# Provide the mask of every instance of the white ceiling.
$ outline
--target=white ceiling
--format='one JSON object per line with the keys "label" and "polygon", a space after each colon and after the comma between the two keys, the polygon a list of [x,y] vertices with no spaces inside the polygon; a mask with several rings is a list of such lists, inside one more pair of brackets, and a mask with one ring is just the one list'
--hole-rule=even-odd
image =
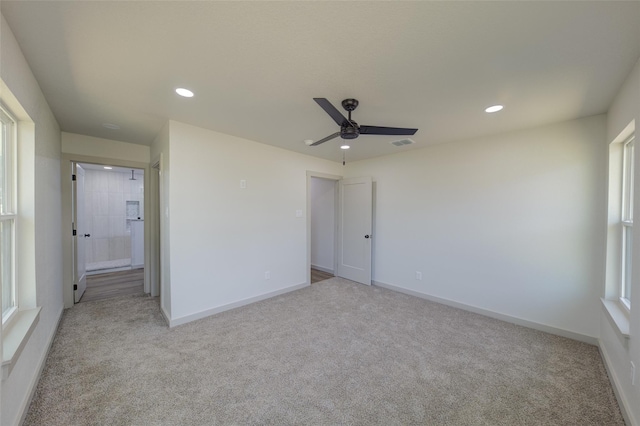
{"label": "white ceiling", "polygon": [[[75,1],[2,1],[0,8],[20,45],[63,131],[149,145],[168,118],[311,155],[341,161],[340,138],[316,147],[304,146],[303,139],[317,140],[337,131],[338,127],[311,98],[326,97],[339,109],[342,98],[355,97],[361,102],[353,117],[360,124],[419,128],[414,145],[397,148],[388,143],[400,137],[362,136],[354,141],[346,159],[352,161],[442,143],[603,113],[640,55],[640,2],[605,1],[513,2],[311,2]],[[184,99],[173,93],[176,87],[187,87],[195,92],[195,98]],[[504,111],[491,115],[484,113],[484,107],[497,103],[505,104]],[[117,123],[119,130],[103,128],[103,123]]]}

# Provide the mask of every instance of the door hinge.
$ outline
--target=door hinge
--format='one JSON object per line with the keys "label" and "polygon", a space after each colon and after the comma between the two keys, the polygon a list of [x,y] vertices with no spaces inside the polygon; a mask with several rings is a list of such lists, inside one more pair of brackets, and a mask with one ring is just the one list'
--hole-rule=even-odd
{"label": "door hinge", "polygon": [[74,173],[72,176],[72,181],[76,181],[76,176]]}
{"label": "door hinge", "polygon": [[74,284],[73,289],[74,291],[78,290],[78,288],[77,284]]}
{"label": "door hinge", "polygon": [[74,229],[72,232],[72,235],[75,236],[77,235],[77,230]]}

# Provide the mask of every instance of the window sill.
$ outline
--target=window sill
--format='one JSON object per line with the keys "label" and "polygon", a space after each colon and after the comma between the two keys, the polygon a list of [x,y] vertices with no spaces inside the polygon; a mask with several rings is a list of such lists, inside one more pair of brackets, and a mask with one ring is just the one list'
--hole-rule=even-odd
{"label": "window sill", "polygon": [[609,300],[605,299],[601,299],[602,303],[610,318],[616,326],[621,335],[626,339],[630,339],[629,332],[629,316],[628,314],[621,305],[619,301]]}
{"label": "window sill", "polygon": [[6,379],[15,365],[30,336],[39,320],[39,315],[42,308],[38,307],[33,309],[20,310],[11,321],[8,327],[3,330],[2,343],[2,380]]}

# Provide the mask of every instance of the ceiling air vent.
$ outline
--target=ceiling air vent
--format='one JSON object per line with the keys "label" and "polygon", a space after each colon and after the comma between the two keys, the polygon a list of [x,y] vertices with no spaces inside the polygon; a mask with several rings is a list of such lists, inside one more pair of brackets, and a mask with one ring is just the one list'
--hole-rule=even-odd
{"label": "ceiling air vent", "polygon": [[414,144],[415,142],[411,139],[407,138],[405,139],[389,142],[393,145],[398,147],[406,145]]}

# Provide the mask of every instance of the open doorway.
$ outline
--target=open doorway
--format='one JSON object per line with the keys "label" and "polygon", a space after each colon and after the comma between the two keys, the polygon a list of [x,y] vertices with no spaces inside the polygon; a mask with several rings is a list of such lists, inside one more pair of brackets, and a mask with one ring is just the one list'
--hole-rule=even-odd
{"label": "open doorway", "polygon": [[75,289],[75,302],[92,301],[125,295],[144,294],[144,241],[144,170],[86,163],[76,163],[77,172],[82,171],[82,178],[78,173],[76,189],[74,193],[75,223],[83,225],[76,238],[75,257],[77,271],[86,271],[86,284]]}
{"label": "open doorway", "polygon": [[360,177],[344,179],[338,176],[307,171],[307,283],[312,284],[312,272],[319,271],[367,285],[372,285],[373,181],[371,177]]}
{"label": "open doorway", "polygon": [[311,177],[309,190],[310,198],[310,214],[311,240],[310,245],[311,257],[310,284],[335,277],[336,252],[337,208],[337,180],[318,177]]}

